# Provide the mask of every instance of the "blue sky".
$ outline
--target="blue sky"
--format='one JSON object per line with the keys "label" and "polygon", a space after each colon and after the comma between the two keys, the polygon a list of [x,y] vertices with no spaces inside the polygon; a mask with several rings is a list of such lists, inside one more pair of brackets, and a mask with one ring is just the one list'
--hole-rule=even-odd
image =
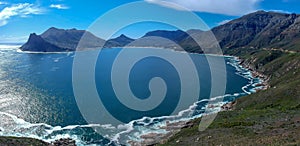
{"label": "blue sky", "polygon": [[[55,27],[67,29],[73,28],[82,29],[86,29],[99,17],[110,10],[124,4],[135,1],[125,0],[90,0],[84,1],[72,0],[0,0],[0,43],[25,42],[30,34],[34,32],[39,34],[51,27]],[[170,5],[169,5],[164,1],[175,3],[192,11],[202,18],[209,27],[213,27],[246,14],[257,10],[276,11],[290,13],[300,13],[300,0],[145,0],[146,2],[165,7],[174,8]],[[119,33],[124,33],[133,38],[142,36],[145,32],[158,29],[167,29],[171,30],[175,28],[166,25],[156,24],[138,24],[124,29]],[[119,17],[127,17],[124,13],[124,16]]]}

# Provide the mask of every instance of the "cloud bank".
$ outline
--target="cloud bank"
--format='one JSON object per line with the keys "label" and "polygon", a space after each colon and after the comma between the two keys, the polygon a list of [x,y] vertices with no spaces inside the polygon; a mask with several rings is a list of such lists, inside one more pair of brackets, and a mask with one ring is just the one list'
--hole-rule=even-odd
{"label": "cloud bank", "polygon": [[68,9],[70,8],[66,6],[61,4],[52,4],[48,7],[58,9]]}
{"label": "cloud bank", "polygon": [[218,14],[228,15],[233,16],[240,16],[254,11],[258,9],[257,8],[258,3],[262,0],[144,0],[147,2],[156,4],[172,8],[177,8],[173,5],[169,3],[174,3],[181,6],[186,8],[192,11],[203,12]]}
{"label": "cloud bank", "polygon": [[1,10],[0,15],[0,26],[3,26],[7,24],[9,20],[13,17],[18,17],[16,16],[22,17],[26,17],[33,14],[42,14],[43,10],[42,9],[37,7],[32,4],[26,3],[22,3],[20,4],[16,4],[9,6],[8,6]]}

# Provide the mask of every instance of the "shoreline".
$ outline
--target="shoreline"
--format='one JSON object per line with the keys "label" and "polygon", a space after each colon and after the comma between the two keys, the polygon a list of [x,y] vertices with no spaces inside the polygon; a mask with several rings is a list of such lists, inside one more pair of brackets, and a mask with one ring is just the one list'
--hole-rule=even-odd
{"label": "shoreline", "polygon": [[[196,119],[200,117],[197,117],[195,118],[184,121],[170,122],[166,121],[166,125],[161,127],[163,128],[161,129],[165,129],[169,131],[171,131],[170,132],[166,134],[156,133],[150,133],[142,135],[141,134],[141,138],[145,139],[144,142],[151,143],[153,143],[153,141],[156,141],[157,144],[157,141],[162,142],[160,141],[165,141],[178,132],[183,128],[185,128],[191,126],[190,123],[190,121]],[[242,62],[240,58],[239,60],[239,57],[227,55],[217,55],[217,56],[232,57],[237,60],[238,60],[238,63],[234,65],[241,65],[246,69],[250,71],[252,75],[253,79],[255,74],[254,75],[253,70],[250,69],[242,65],[243,63]],[[216,56],[215,54],[202,54],[196,53],[194,54],[205,55],[212,55]],[[226,103],[221,106],[221,107],[227,104],[229,103]],[[67,53],[71,53],[69,52],[64,52]],[[215,108],[213,107],[208,107],[211,108]],[[180,52],[182,51],[178,51],[176,52]],[[134,144],[134,142],[131,143]],[[173,51],[172,49],[171,51]],[[183,53],[185,53],[184,51]],[[264,81],[263,79],[262,81]],[[24,138],[26,138],[25,136]],[[136,144],[138,144],[137,142]]]}
{"label": "shoreline", "polygon": [[[194,127],[192,126],[197,126],[199,125],[194,125],[192,121],[198,119],[202,118],[204,116],[208,116],[206,115],[200,115],[200,117],[196,117],[192,119],[190,119],[186,121],[180,121],[171,123],[168,121],[166,121],[166,126],[162,127],[168,131],[169,132],[165,134],[157,133],[153,133],[155,132],[145,134],[140,136],[143,140],[138,142],[134,141],[129,141],[127,142],[131,145],[150,145],[163,144],[168,141],[168,140],[182,129],[187,128]],[[245,65],[243,60],[236,56],[226,55],[223,56],[226,57],[232,57],[238,61],[238,63],[234,65],[237,65],[235,66],[241,65],[241,67],[247,70],[251,73],[251,78],[253,79],[257,78],[261,80],[261,83],[257,84],[252,84],[256,87],[263,87],[260,89],[255,89],[255,93],[261,90],[267,90],[269,87],[268,80],[267,76],[255,70],[254,70],[249,66]],[[221,112],[234,110],[237,103],[237,102],[236,98],[234,101],[230,102],[226,102],[221,105],[220,106],[220,110],[217,112]],[[206,107],[209,108],[217,108],[217,106],[213,105]],[[210,55],[214,55],[216,54],[212,54]],[[240,96],[243,97],[245,96]]]}
{"label": "shoreline", "polygon": [[[263,82],[260,84],[256,86],[262,86],[264,87],[260,90],[268,90],[266,89],[270,88],[270,86],[268,82],[269,82],[270,78],[271,77],[267,77],[269,76],[263,74],[263,73],[258,72],[255,68],[251,67],[251,64],[248,63],[246,64],[245,60],[242,59],[238,57],[236,59],[240,60],[239,61],[239,65],[240,65],[244,68],[245,68],[250,71],[253,77],[254,78],[258,78]],[[256,92],[259,91],[258,89]]]}

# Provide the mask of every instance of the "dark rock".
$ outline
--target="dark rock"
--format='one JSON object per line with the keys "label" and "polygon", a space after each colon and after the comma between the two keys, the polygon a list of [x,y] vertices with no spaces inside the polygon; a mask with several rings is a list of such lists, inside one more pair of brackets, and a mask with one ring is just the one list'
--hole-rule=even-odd
{"label": "dark rock", "polygon": [[56,142],[51,143],[51,145],[56,146],[76,146],[75,140],[73,140],[69,138],[65,139],[61,139],[54,141]]}
{"label": "dark rock", "polygon": [[35,34],[36,33],[32,33],[29,38],[27,42],[21,48],[21,50],[26,51],[43,52],[56,52],[69,51],[67,50],[69,49],[61,48],[46,41],[40,36]]}
{"label": "dark rock", "polygon": [[190,121],[186,122],[186,123],[182,128],[182,129],[194,127],[195,126],[193,122],[191,121]]}

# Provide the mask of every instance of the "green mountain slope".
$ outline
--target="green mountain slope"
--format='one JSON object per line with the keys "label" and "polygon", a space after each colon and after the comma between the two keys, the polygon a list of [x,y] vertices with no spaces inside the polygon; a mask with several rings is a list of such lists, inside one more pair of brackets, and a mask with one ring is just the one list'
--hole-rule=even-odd
{"label": "green mountain slope", "polygon": [[233,111],[226,111],[220,112],[215,120],[208,129],[202,132],[198,132],[198,126],[200,119],[193,120],[193,126],[188,128],[183,129],[178,133],[169,139],[164,145],[295,145],[300,144],[300,59],[300,53],[286,53],[276,50],[263,50],[247,49],[247,52],[235,54],[244,60],[242,64],[247,65],[269,77],[270,89],[259,91],[257,93],[237,99],[236,104]]}
{"label": "green mountain slope", "polygon": [[[258,11],[253,13],[252,13],[231,21],[225,24],[216,27],[211,30],[214,34],[225,53],[233,49],[240,48],[238,49],[249,48],[255,48],[259,49],[264,48],[283,48],[287,50],[299,51],[300,43],[300,15],[294,14],[288,14],[272,12]],[[194,50],[198,48],[198,46],[191,37],[187,37],[180,42],[182,46],[183,46],[189,50]],[[204,40],[208,32],[200,32],[196,34],[195,33],[194,37]],[[206,40],[204,45],[209,46],[212,42]]]}

